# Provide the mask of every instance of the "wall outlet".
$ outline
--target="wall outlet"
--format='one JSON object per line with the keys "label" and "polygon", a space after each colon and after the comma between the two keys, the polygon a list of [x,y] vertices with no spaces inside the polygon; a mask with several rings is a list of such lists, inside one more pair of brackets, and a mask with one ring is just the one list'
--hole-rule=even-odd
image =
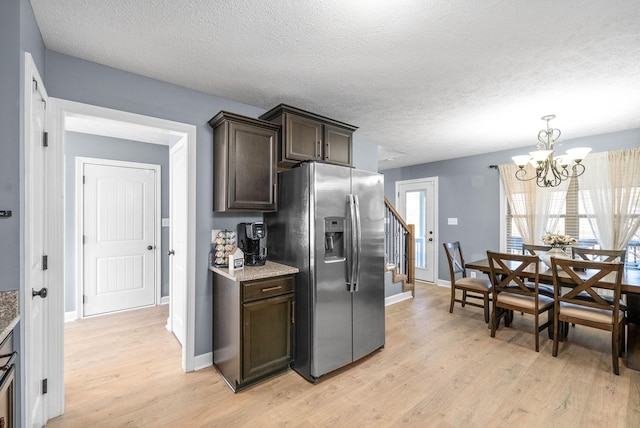
{"label": "wall outlet", "polygon": [[476,274],[478,274],[474,271],[470,272],[470,277],[472,278],[476,278]]}

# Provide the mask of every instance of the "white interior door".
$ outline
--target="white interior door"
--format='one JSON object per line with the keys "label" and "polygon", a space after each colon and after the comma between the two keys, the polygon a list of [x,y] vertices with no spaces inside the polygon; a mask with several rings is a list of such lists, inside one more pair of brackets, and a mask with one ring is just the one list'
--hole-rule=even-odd
{"label": "white interior door", "polygon": [[159,215],[156,204],[156,183],[160,167],[134,163],[105,161],[100,164],[83,162],[83,257],[84,264],[83,287],[83,315],[88,316],[147,306],[155,305],[156,283],[157,220]]}
{"label": "white interior door", "polygon": [[186,333],[186,318],[187,302],[186,298],[187,282],[186,261],[188,236],[187,232],[188,181],[186,140],[174,145],[170,152],[170,248],[169,252],[170,278],[170,318],[168,324],[169,328],[174,334],[180,343],[184,346]]}
{"label": "white interior door", "polygon": [[[46,423],[46,406],[43,391],[43,381],[47,376],[47,363],[44,357],[46,346],[46,320],[48,308],[48,300],[45,295],[48,290],[48,281],[47,268],[45,264],[47,227],[46,226],[48,207],[45,199],[47,190],[46,176],[47,172],[46,148],[43,144],[46,120],[45,111],[47,100],[47,95],[34,64],[27,62],[27,66],[32,68],[33,74],[25,84],[31,86],[27,99],[27,116],[25,120],[25,245],[25,289],[27,293],[25,307],[27,312],[25,319],[25,352],[27,367],[25,371],[27,407],[25,426],[39,427]],[[32,294],[39,291],[38,295]]]}
{"label": "white interior door", "polygon": [[415,226],[415,274],[417,279],[429,282],[434,282],[437,264],[436,257],[436,248],[437,242],[435,225],[436,221],[436,178],[403,181],[396,183],[397,193],[396,206],[406,222]]}

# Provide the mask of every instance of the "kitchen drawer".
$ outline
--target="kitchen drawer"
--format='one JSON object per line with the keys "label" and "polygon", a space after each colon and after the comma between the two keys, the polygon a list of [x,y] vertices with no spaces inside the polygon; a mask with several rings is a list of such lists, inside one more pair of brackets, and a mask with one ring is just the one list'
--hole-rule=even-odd
{"label": "kitchen drawer", "polygon": [[294,285],[293,276],[286,276],[284,277],[279,277],[262,280],[243,282],[243,302],[267,298],[293,292]]}

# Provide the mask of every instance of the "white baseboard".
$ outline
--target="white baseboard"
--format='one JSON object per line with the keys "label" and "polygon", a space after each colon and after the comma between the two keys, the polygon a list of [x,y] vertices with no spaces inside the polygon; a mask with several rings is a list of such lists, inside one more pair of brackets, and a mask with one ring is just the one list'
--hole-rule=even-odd
{"label": "white baseboard", "polygon": [[168,296],[162,296],[161,298],[160,305],[165,305],[170,303],[170,297]]}
{"label": "white baseboard", "polygon": [[385,306],[388,306],[406,300],[413,298],[412,293],[409,291],[397,294],[385,298]]}
{"label": "white baseboard", "polygon": [[78,319],[77,315],[77,311],[72,311],[68,312],[65,312],[64,317],[64,323],[74,321]]}
{"label": "white baseboard", "polygon": [[451,282],[449,281],[438,279],[436,283],[437,286],[445,287],[447,288],[451,288]]}
{"label": "white baseboard", "polygon": [[194,361],[194,370],[198,370],[213,366],[213,355],[212,351],[207,353],[195,356]]}

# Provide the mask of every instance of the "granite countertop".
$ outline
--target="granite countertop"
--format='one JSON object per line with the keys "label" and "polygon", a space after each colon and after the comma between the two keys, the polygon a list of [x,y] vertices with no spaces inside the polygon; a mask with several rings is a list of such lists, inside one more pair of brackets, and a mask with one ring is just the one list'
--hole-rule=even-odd
{"label": "granite countertop", "polygon": [[19,304],[18,291],[0,291],[0,341],[4,340],[17,324],[19,320],[19,310],[18,308]]}
{"label": "granite countertop", "polygon": [[267,278],[293,274],[299,272],[298,268],[293,267],[274,262],[268,261],[262,266],[246,266],[242,269],[229,271],[229,268],[224,268],[210,267],[210,270],[234,281],[240,282]]}

